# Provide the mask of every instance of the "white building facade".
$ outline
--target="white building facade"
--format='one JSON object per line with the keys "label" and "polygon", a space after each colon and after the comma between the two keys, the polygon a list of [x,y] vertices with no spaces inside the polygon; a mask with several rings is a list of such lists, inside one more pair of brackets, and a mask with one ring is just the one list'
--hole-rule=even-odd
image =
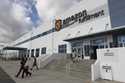
{"label": "white building facade", "polygon": [[55,27],[55,22],[54,24],[52,20],[50,23],[44,23],[41,27],[41,28],[34,29],[30,32],[24,35],[12,43],[11,46],[16,47],[27,48],[28,57],[29,56],[37,56],[48,55],[64,53],[65,54],[69,54],[74,52],[78,55],[83,59],[96,59],[96,49],[105,48],[115,47],[120,46],[124,46],[125,38],[124,27],[125,29],[125,1],[123,0],[117,1],[119,0],[84,0],[72,7],[61,15],[56,16],[55,19],[60,20],[62,26],[58,28],[58,31]]}

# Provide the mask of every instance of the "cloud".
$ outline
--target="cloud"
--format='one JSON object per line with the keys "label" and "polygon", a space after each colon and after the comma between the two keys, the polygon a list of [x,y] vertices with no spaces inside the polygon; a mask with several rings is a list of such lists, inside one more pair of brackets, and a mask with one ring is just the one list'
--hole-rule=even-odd
{"label": "cloud", "polygon": [[64,13],[64,11],[65,11],[73,5],[81,1],[82,0],[36,0],[37,2],[36,6],[39,14],[40,16],[43,20],[44,21],[49,20],[53,18],[55,18],[53,17],[59,14]]}
{"label": "cloud", "polygon": [[[26,8],[24,8],[20,5],[15,3],[13,3],[12,8],[12,14],[15,20],[16,19],[18,21],[22,21],[20,20],[25,19],[26,16],[25,15]],[[17,14],[17,12],[18,12],[18,13]]]}
{"label": "cloud", "polygon": [[[55,17],[53,16],[55,16],[62,13],[72,6],[73,5],[82,0],[2,0],[2,2],[0,4],[0,32],[1,30],[0,37],[0,43],[6,43],[11,42],[15,40],[21,36],[23,34],[27,32],[33,28],[33,22],[31,18],[30,16],[29,18],[29,13],[32,13],[33,12],[30,7],[31,7],[31,3],[32,5],[36,4],[37,10],[39,15],[42,20],[41,24],[46,21],[50,20],[51,19]],[[30,2],[30,6],[29,4]],[[38,22],[40,22],[39,20]]]}
{"label": "cloud", "polygon": [[21,35],[29,31],[33,26],[32,27],[32,22],[28,16],[27,18],[27,14],[29,10],[27,9],[23,6],[17,3],[16,3],[12,0],[3,0],[1,4],[0,2],[0,13],[1,11],[0,16],[0,32],[1,30],[0,37],[0,42],[3,43],[7,43],[12,41],[16,39]]}

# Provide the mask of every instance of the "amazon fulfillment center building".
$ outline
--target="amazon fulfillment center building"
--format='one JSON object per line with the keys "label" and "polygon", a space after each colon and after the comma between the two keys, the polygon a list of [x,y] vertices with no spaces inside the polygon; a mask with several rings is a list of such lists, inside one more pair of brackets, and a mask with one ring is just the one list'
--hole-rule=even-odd
{"label": "amazon fulfillment center building", "polygon": [[[39,56],[57,54],[69,54],[73,52],[74,52],[79,55],[82,59],[96,59],[96,49],[108,48],[117,47],[125,47],[125,0],[84,0],[67,10],[62,14],[55,17],[56,20],[53,23],[53,21],[46,23],[45,23],[39,28],[34,29],[30,32],[24,35],[15,41],[10,44],[10,46],[3,48],[6,49],[11,49],[16,50],[14,49],[20,50],[19,55],[23,53],[27,53],[28,56]],[[25,52],[24,51],[24,47],[25,49],[26,47]]]}

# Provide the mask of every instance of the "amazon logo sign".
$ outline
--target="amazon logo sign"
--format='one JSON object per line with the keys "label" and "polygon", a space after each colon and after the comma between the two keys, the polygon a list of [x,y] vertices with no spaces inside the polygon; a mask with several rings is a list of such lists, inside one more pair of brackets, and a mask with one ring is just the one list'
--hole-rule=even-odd
{"label": "amazon logo sign", "polygon": [[77,13],[71,16],[64,19],[63,20],[59,18],[55,20],[55,27],[56,31],[60,31],[62,27],[63,28],[67,27],[71,25],[72,25],[77,22],[79,23],[83,23],[89,20],[97,18],[101,16],[104,16],[105,15],[104,10],[101,10],[95,13],[89,14],[88,14],[87,10],[83,10],[83,11]]}

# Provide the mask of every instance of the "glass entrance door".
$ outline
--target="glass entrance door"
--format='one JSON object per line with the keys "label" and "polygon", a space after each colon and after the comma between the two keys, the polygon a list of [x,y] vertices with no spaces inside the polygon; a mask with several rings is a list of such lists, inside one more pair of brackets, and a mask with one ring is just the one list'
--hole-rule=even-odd
{"label": "glass entrance door", "polygon": [[72,49],[72,53],[75,53],[75,57],[77,57],[81,59],[84,59],[83,51],[83,47],[73,47]]}
{"label": "glass entrance door", "polygon": [[97,50],[98,46],[90,45],[84,45],[85,55],[86,57],[89,56],[91,60],[92,59],[97,59],[96,48]]}
{"label": "glass entrance door", "polygon": [[90,46],[89,53],[90,51],[89,55],[90,53],[90,58],[93,59],[97,59],[97,55],[96,50],[99,49],[100,49],[105,47],[105,44],[107,41],[106,37],[99,37],[101,38],[96,38],[91,40],[90,42]]}

